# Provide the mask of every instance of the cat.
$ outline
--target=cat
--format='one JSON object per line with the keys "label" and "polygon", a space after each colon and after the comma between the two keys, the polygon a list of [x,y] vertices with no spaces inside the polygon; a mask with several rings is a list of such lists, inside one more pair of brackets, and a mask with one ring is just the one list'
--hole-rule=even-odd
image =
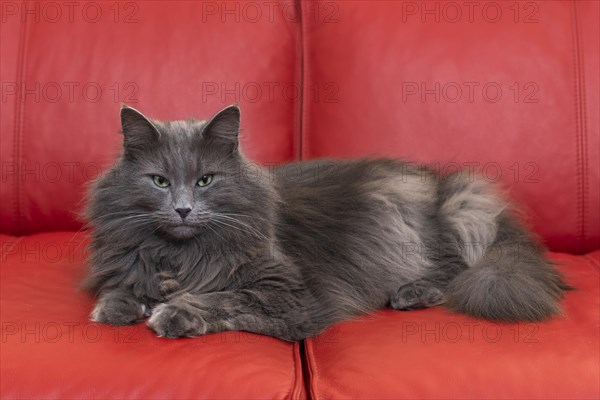
{"label": "cat", "polygon": [[134,108],[123,106],[120,114],[124,149],[118,161],[92,184],[86,214],[91,226],[90,267],[85,286],[98,296],[91,320],[116,325],[134,324],[147,318],[147,325],[161,337],[189,337],[227,330],[243,330],[295,342],[318,334],[331,324],[387,307],[401,311],[444,305],[453,311],[480,318],[504,321],[541,321],[560,313],[559,302],[568,286],[546,256],[544,247],[522,226],[509,204],[486,181],[459,172],[443,177],[429,169],[393,159],[319,160],[292,163],[264,169],[248,161],[239,149],[240,109],[235,104],[216,113],[211,119],[162,122],[148,118]]}

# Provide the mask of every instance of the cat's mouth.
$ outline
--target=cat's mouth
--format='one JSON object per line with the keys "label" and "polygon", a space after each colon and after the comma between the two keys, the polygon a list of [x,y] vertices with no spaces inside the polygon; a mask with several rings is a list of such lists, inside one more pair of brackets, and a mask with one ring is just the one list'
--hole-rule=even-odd
{"label": "cat's mouth", "polygon": [[169,227],[169,233],[178,238],[188,238],[193,236],[197,232],[197,228],[191,225],[185,224],[179,224],[177,225],[173,225]]}

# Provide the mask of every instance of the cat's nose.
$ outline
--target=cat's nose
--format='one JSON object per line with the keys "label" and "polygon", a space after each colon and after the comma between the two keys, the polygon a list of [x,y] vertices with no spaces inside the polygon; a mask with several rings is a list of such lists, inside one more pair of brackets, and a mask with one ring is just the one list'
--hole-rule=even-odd
{"label": "cat's nose", "polygon": [[191,208],[187,207],[183,208],[176,208],[175,211],[180,215],[182,219],[185,219],[190,212],[191,210]]}

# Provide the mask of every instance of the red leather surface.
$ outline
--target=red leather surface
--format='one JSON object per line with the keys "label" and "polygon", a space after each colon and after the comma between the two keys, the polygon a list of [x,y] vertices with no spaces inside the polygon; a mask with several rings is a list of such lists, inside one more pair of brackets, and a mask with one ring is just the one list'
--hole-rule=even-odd
{"label": "red leather surface", "polygon": [[60,18],[40,2],[10,2],[14,8],[3,8],[2,38],[2,175],[0,220],[3,231],[15,234],[79,228],[74,215],[81,209],[84,184],[112,160],[119,144],[117,109],[125,101],[158,118],[181,118],[208,114],[228,103],[239,101],[244,111],[246,153],[258,162],[281,162],[300,157],[383,155],[403,156],[423,163],[438,163],[439,170],[449,172],[457,166],[482,169],[486,177],[504,182],[517,202],[523,206],[533,226],[554,250],[582,253],[600,247],[599,149],[598,2],[482,2],[469,6],[462,3],[382,2],[323,2],[302,2],[302,25],[294,14],[298,2],[282,1],[252,8],[240,2],[174,2],[80,3],[72,11],[63,4]]}
{"label": "red leather surface", "polygon": [[[599,248],[600,237],[599,154],[600,141],[598,96],[599,3],[595,1],[484,2],[341,1],[333,3],[323,0],[317,8],[334,10],[335,19],[327,23],[315,18],[303,18],[304,84],[305,94],[302,113],[302,154],[304,158],[329,156],[356,157],[368,154],[406,157],[420,163],[439,163],[441,171],[452,172],[457,164],[468,169],[476,163],[490,181],[500,180],[508,186],[512,197],[525,209],[534,228],[554,250],[581,253]],[[315,88],[329,86],[329,98],[314,99]],[[310,15],[315,6],[314,2],[303,2],[303,14]]]}
{"label": "red leather surface", "polygon": [[118,111],[122,103],[127,103],[158,119],[178,119],[208,117],[227,104],[238,102],[242,106],[245,150],[252,159],[261,162],[280,162],[292,159],[295,153],[294,133],[297,102],[293,94],[298,80],[297,30],[291,1],[269,2],[269,6],[260,6],[261,18],[256,18],[254,8],[242,8],[242,3],[149,1],[145,2],[54,2],[50,7],[39,1],[18,2],[2,6],[2,110],[0,130],[2,137],[2,174],[0,220],[3,233],[22,234],[43,231],[78,229],[81,224],[75,221],[75,213],[81,209],[84,185],[114,158],[120,143]]}
{"label": "red leather surface", "polygon": [[0,277],[0,312],[2,328],[0,360],[0,397],[4,399],[134,398],[141,399],[162,398],[185,399],[202,398],[243,399],[286,398],[293,399],[304,398],[299,349],[299,344],[292,344],[268,337],[239,332],[210,335],[192,339],[172,340],[159,338],[143,324],[119,328],[89,322],[88,316],[93,304],[92,298],[77,288],[83,272],[84,236],[71,233],[45,233],[16,239],[5,235],[0,237],[2,247]]}
{"label": "red leather surface", "polygon": [[[489,324],[435,309],[405,313],[384,311],[371,318],[344,323],[305,343],[305,353],[300,355],[300,346],[246,333],[228,333],[174,341],[156,338],[143,324],[121,329],[97,325],[86,320],[94,300],[76,287],[83,273],[84,234],[57,232],[81,228],[74,215],[81,209],[85,184],[113,159],[119,148],[118,108],[125,102],[159,119],[207,116],[228,103],[240,102],[243,114],[243,147],[250,158],[262,163],[314,157],[401,156],[432,165],[445,173],[457,167],[480,169],[489,180],[503,182],[528,216],[533,227],[554,251],[585,254],[600,247],[599,5],[597,1],[543,1],[536,2],[306,1],[283,0],[275,2],[1,2],[0,51],[2,94],[0,113],[0,232],[22,237],[0,235],[0,316],[1,320],[0,397],[5,398],[508,398],[600,398],[599,252],[582,256],[554,253],[576,290],[564,300],[565,316],[540,325]],[[62,15],[56,21],[53,6],[57,4]],[[302,10],[302,20],[295,16],[296,6]]]}
{"label": "red leather surface", "polygon": [[495,324],[450,313],[440,308],[406,312],[388,311],[379,312],[372,317],[340,324],[332,327],[320,336],[305,342],[311,398],[396,399],[513,399],[596,399],[600,397],[599,337],[600,305],[600,250],[584,256],[553,253],[552,259],[563,264],[561,269],[578,290],[568,293],[563,303],[565,316],[540,324]]}

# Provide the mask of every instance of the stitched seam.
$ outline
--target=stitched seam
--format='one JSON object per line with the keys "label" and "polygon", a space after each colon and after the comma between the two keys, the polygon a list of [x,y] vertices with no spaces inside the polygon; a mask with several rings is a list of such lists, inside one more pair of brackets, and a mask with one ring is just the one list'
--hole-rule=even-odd
{"label": "stitched seam", "polygon": [[298,20],[297,29],[297,34],[296,55],[299,67],[297,73],[296,78],[299,84],[300,96],[295,109],[296,112],[294,124],[295,128],[294,137],[293,159],[298,161],[302,160],[303,132],[303,100],[305,92],[304,87],[304,57],[303,36],[302,7],[301,0],[294,0]]}
{"label": "stitched seam", "polygon": [[317,380],[318,370],[316,364],[316,359],[312,352],[312,339],[307,339],[305,342],[305,346],[307,369],[310,375],[306,378],[308,381],[310,390],[308,394],[311,399],[318,400]]}
{"label": "stitched seam", "polygon": [[294,343],[292,347],[292,353],[291,351],[292,359],[292,363],[294,367],[293,370],[292,385],[289,392],[288,398],[293,399],[295,398],[295,394],[297,367],[295,353],[295,348],[296,344]]}
{"label": "stitched seam", "polygon": [[298,369],[296,357],[296,343],[292,344],[292,349],[291,353],[292,357],[293,373],[293,377],[291,381],[291,387],[286,398],[290,399],[294,399],[297,398],[296,395],[297,370]]}
{"label": "stitched seam", "polygon": [[296,366],[300,367],[296,369],[295,388],[295,399],[301,399],[302,390],[304,386],[303,366],[301,354],[301,347],[300,342],[295,342],[295,351],[294,353]]}
{"label": "stitched seam", "polygon": [[[20,193],[22,184],[21,179],[21,153],[22,147],[21,145],[23,113],[24,104],[22,96],[22,90],[18,90],[15,99],[15,106],[13,140],[13,161],[15,164],[15,173],[13,183],[13,206],[16,225],[15,231],[19,234],[20,226],[20,222],[22,218],[22,206]],[[25,51],[25,39],[27,22],[23,20],[19,34],[19,42],[17,57],[17,62],[16,81],[17,87],[22,88],[23,82],[24,63]]]}
{"label": "stitched seam", "polygon": [[579,55],[580,91],[580,110],[581,122],[580,126],[581,130],[582,148],[581,146],[582,154],[582,216],[581,227],[582,247],[585,252],[587,245],[587,235],[588,231],[587,226],[588,222],[589,196],[589,183],[588,160],[588,131],[587,114],[585,68],[583,45],[583,39],[581,25],[577,16],[577,8],[576,11],[576,23],[578,34]]}
{"label": "stitched seam", "polygon": [[576,231],[579,247],[578,249],[579,253],[583,253],[584,246],[585,230],[584,216],[585,212],[585,172],[584,149],[584,138],[582,112],[582,95],[581,52],[580,45],[579,28],[576,2],[572,1],[571,5],[572,23],[573,45],[574,52],[573,57],[575,85],[575,111],[576,145],[576,165],[577,183],[576,194],[577,200]]}
{"label": "stitched seam", "polygon": [[307,71],[306,67],[307,63],[306,61],[308,56],[307,47],[307,26],[306,26],[308,19],[303,18],[302,11],[306,3],[298,0],[299,6],[300,22],[301,26],[300,30],[301,50],[301,90],[302,90],[300,111],[299,134],[299,149],[300,151],[298,156],[300,161],[304,160],[306,155],[307,139],[305,133],[306,121],[306,102],[305,95],[307,92],[306,87],[307,81],[306,77]]}
{"label": "stitched seam", "polygon": [[[25,156],[24,156],[26,148],[25,141],[25,134],[26,130],[25,127],[26,99],[23,99],[22,103],[22,107],[20,115],[20,162],[25,164]],[[23,211],[27,211],[25,188],[26,181],[25,177],[21,177],[22,181],[19,185],[19,205],[20,203],[21,221],[23,222],[28,213]],[[25,80],[25,72],[27,68],[27,59],[28,37],[27,30],[24,31],[23,46],[23,61],[22,65],[23,71],[22,79]],[[26,233],[22,223],[19,227],[21,233]]]}

